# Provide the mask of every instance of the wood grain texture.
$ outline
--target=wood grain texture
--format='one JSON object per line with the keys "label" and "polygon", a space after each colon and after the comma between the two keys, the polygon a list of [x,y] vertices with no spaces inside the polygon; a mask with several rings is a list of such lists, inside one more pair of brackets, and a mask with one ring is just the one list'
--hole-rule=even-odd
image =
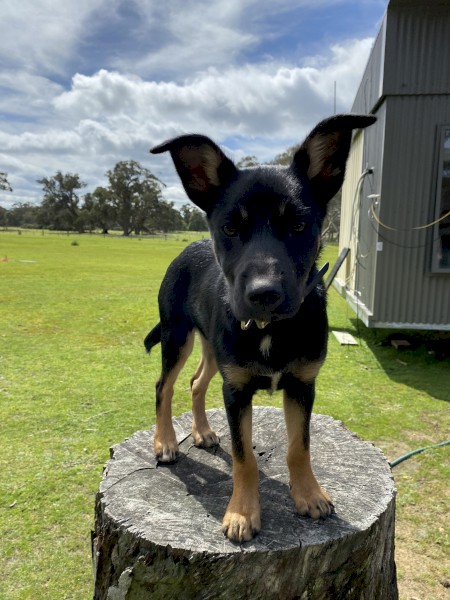
{"label": "wood grain texture", "polygon": [[311,438],[312,465],[317,478],[333,499],[336,513],[328,519],[315,521],[297,515],[289,491],[286,461],[287,444],[283,411],[272,407],[253,407],[253,444],[260,475],[261,532],[253,541],[240,545],[230,543],[221,532],[221,522],[232,491],[231,470],[231,446],[225,410],[208,410],[208,419],[220,438],[220,447],[208,449],[195,448],[191,437],[192,413],[172,419],[181,451],[178,462],[172,465],[157,465],[153,455],[153,431],[141,431],[111,449],[111,460],[107,463],[96,501],[96,518],[93,546],[96,599],[120,600],[159,599],[225,599],[276,598],[393,600],[398,599],[394,558],[394,531],[395,491],[389,465],[379,450],[348,431],[341,423],[323,415],[313,415]]}

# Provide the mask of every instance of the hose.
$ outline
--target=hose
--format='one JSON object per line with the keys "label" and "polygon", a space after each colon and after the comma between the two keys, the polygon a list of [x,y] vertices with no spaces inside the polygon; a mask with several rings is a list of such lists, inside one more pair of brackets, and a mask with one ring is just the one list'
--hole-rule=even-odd
{"label": "hose", "polygon": [[393,468],[402,462],[412,457],[413,456],[423,452],[427,450],[434,449],[440,447],[445,446],[450,444],[450,440],[443,442],[434,445],[421,448],[412,451],[388,463],[392,469]]}

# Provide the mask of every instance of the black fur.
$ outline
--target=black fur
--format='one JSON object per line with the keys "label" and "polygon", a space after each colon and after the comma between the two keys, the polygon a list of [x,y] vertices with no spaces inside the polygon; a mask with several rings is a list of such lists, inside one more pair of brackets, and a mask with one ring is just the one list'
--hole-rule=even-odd
{"label": "black fur", "polygon": [[[372,116],[340,115],[319,123],[300,147],[289,167],[268,166],[239,170],[210,139],[199,135],[182,136],[158,146],[152,153],[170,152],[188,196],[206,212],[212,239],[192,243],[170,264],[159,293],[160,323],[146,336],[145,345],[148,351],[161,341],[163,366],[159,390],[180,360],[180,349],[184,347],[191,332],[196,329],[209,343],[224,381],[223,392],[231,433],[235,460],[244,461],[242,437],[240,426],[241,416],[257,389],[283,389],[290,402],[296,403],[304,416],[303,447],[309,449],[309,421],[314,399],[314,378],[302,374],[304,368],[324,361],[327,345],[327,323],[325,290],[320,278],[316,285],[322,226],[328,202],[341,187],[353,129],[370,125],[376,119]],[[244,379],[236,380],[234,368],[242,369]],[[232,539],[240,539],[239,535],[229,534]]]}

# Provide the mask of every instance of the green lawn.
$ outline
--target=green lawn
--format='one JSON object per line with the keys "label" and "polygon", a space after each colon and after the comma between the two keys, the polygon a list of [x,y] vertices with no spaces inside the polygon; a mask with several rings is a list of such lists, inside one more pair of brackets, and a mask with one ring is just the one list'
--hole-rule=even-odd
{"label": "green lawn", "polygon": [[[94,499],[110,447],[139,429],[148,429],[154,422],[154,384],[159,372],[159,349],[146,356],[142,338],[157,321],[157,293],[165,268],[193,236],[189,234],[152,239],[53,234],[0,232],[0,472],[0,599],[66,598],[84,600],[92,595],[90,534],[93,524]],[[450,439],[450,359],[439,362],[424,347],[400,352],[381,344],[386,332],[367,331],[333,289],[329,295],[330,328],[348,331],[360,341],[358,347],[341,347],[331,335],[328,361],[320,373],[315,410],[338,418],[359,435],[383,449],[390,459],[422,446]],[[443,582],[450,579],[450,445],[415,457],[394,469],[397,488],[397,560],[401,598],[449,598]],[[178,382],[174,410],[177,414],[190,409],[189,380],[196,361],[194,354]],[[222,406],[219,378],[211,384],[209,406]],[[261,394],[254,402],[280,404],[280,398]],[[334,262],[337,248],[326,248],[324,257]]]}

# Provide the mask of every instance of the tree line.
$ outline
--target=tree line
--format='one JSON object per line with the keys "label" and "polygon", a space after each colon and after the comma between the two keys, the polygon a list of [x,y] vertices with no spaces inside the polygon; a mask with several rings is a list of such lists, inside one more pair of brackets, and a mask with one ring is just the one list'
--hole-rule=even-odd
{"label": "tree line", "polygon": [[[203,212],[189,204],[184,204],[179,211],[173,204],[162,199],[163,183],[137,161],[129,160],[118,162],[112,170],[107,171],[108,187],[99,187],[80,198],[79,192],[86,186],[78,174],[63,173],[59,171],[52,177],[38,180],[43,190],[43,198],[40,206],[29,203],[16,203],[9,211],[0,206],[0,226],[43,228],[57,230],[81,232],[99,230],[106,234],[110,230],[121,230],[124,235],[185,230],[196,231],[208,231],[208,226]],[[341,192],[329,204],[323,234],[333,240],[339,236]],[[290,164],[297,147],[292,146],[266,164],[283,165]],[[254,156],[246,156],[237,163],[238,168],[254,167],[263,164]],[[5,172],[0,172],[0,190],[12,191]]]}
{"label": "tree line", "polygon": [[[173,202],[166,202],[162,196],[163,183],[136,160],[119,161],[114,168],[106,173],[108,181],[107,187],[99,187],[81,197],[80,193],[87,185],[77,174],[57,172],[53,177],[45,177],[37,181],[42,186],[43,196],[41,203],[37,205],[30,203],[15,203],[10,210],[0,207],[0,225],[6,227],[27,227],[66,231],[91,232],[100,229],[104,234],[112,230],[121,230],[125,236],[159,232],[167,232],[181,230],[204,231],[208,229],[204,215],[200,210],[187,204],[178,211]],[[12,191],[6,173],[0,172],[0,189]]]}

